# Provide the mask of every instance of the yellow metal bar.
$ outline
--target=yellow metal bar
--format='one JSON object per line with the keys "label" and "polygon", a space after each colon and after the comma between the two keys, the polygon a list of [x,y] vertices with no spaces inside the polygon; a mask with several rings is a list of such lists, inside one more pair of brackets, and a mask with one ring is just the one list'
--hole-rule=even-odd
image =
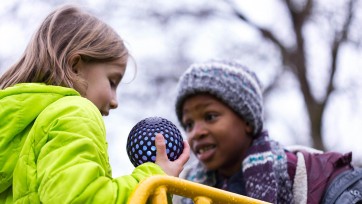
{"label": "yellow metal bar", "polygon": [[[128,200],[128,204],[145,204],[150,197],[154,197],[151,199],[159,204],[167,203],[167,196],[165,196],[166,192],[170,194],[178,195],[184,197],[190,198],[195,201],[201,199],[200,202],[205,204],[208,197],[212,202],[212,204],[222,204],[226,203],[235,204],[241,204],[245,203],[252,204],[268,204],[266,202],[249,197],[229,192],[219,189],[201,184],[185,180],[180,178],[169,176],[164,176],[158,175],[156,176],[152,176],[139,183],[139,184]],[[161,186],[161,190],[154,191]],[[160,200],[156,197],[160,196]]]}
{"label": "yellow metal bar", "polygon": [[[154,193],[151,198],[152,200],[151,202],[152,204],[167,203],[167,187],[162,185],[162,186],[157,187],[154,191]],[[154,189],[150,189],[148,190],[152,190]]]}
{"label": "yellow metal bar", "polygon": [[212,200],[209,198],[202,196],[198,196],[193,199],[193,200],[195,204],[212,204]]}

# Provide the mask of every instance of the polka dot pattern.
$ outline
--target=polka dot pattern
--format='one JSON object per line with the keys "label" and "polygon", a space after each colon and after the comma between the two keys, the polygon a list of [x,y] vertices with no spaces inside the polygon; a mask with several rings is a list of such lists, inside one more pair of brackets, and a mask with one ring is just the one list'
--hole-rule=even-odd
{"label": "polka dot pattern", "polygon": [[169,160],[173,161],[177,159],[181,154],[183,150],[183,139],[180,132],[176,126],[171,122],[165,118],[157,117],[149,117],[138,122],[132,129],[129,134],[126,147],[128,156],[132,164],[136,167],[146,162],[155,162],[156,157],[155,136],[156,134],[160,133],[164,136],[166,144],[166,152],[168,156]]}

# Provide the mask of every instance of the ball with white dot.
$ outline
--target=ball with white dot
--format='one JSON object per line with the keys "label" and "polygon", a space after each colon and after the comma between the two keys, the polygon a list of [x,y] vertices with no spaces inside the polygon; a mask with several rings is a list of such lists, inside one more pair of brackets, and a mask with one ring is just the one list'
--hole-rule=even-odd
{"label": "ball with white dot", "polygon": [[132,164],[136,167],[146,162],[155,162],[156,158],[156,154],[155,139],[156,134],[160,133],[164,136],[166,145],[166,152],[170,161],[174,161],[180,156],[182,152],[184,147],[183,143],[183,139],[179,130],[173,123],[166,119],[161,117],[149,117],[138,122],[132,129],[129,134],[126,147],[127,153]]}

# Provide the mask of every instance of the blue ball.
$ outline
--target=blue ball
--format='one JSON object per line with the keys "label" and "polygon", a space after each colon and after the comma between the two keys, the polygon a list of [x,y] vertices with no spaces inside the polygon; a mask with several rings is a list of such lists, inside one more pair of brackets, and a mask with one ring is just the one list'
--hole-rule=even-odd
{"label": "blue ball", "polygon": [[132,164],[136,167],[146,162],[155,162],[156,156],[155,135],[160,133],[164,136],[166,144],[166,150],[169,160],[172,161],[176,160],[180,156],[183,151],[184,146],[183,143],[183,139],[180,132],[176,126],[171,122],[165,118],[157,117],[149,117],[138,122],[132,129],[129,134],[126,148],[128,156]]}

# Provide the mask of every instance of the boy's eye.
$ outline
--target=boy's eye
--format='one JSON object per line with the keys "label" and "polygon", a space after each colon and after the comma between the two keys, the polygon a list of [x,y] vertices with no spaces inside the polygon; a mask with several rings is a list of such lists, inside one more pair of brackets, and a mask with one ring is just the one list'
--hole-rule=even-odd
{"label": "boy's eye", "polygon": [[186,132],[190,132],[191,131],[193,127],[193,123],[189,121],[184,123],[183,122],[183,127]]}
{"label": "boy's eye", "polygon": [[205,116],[205,120],[208,121],[214,121],[212,120],[216,119],[217,115],[213,113],[207,113]]}

